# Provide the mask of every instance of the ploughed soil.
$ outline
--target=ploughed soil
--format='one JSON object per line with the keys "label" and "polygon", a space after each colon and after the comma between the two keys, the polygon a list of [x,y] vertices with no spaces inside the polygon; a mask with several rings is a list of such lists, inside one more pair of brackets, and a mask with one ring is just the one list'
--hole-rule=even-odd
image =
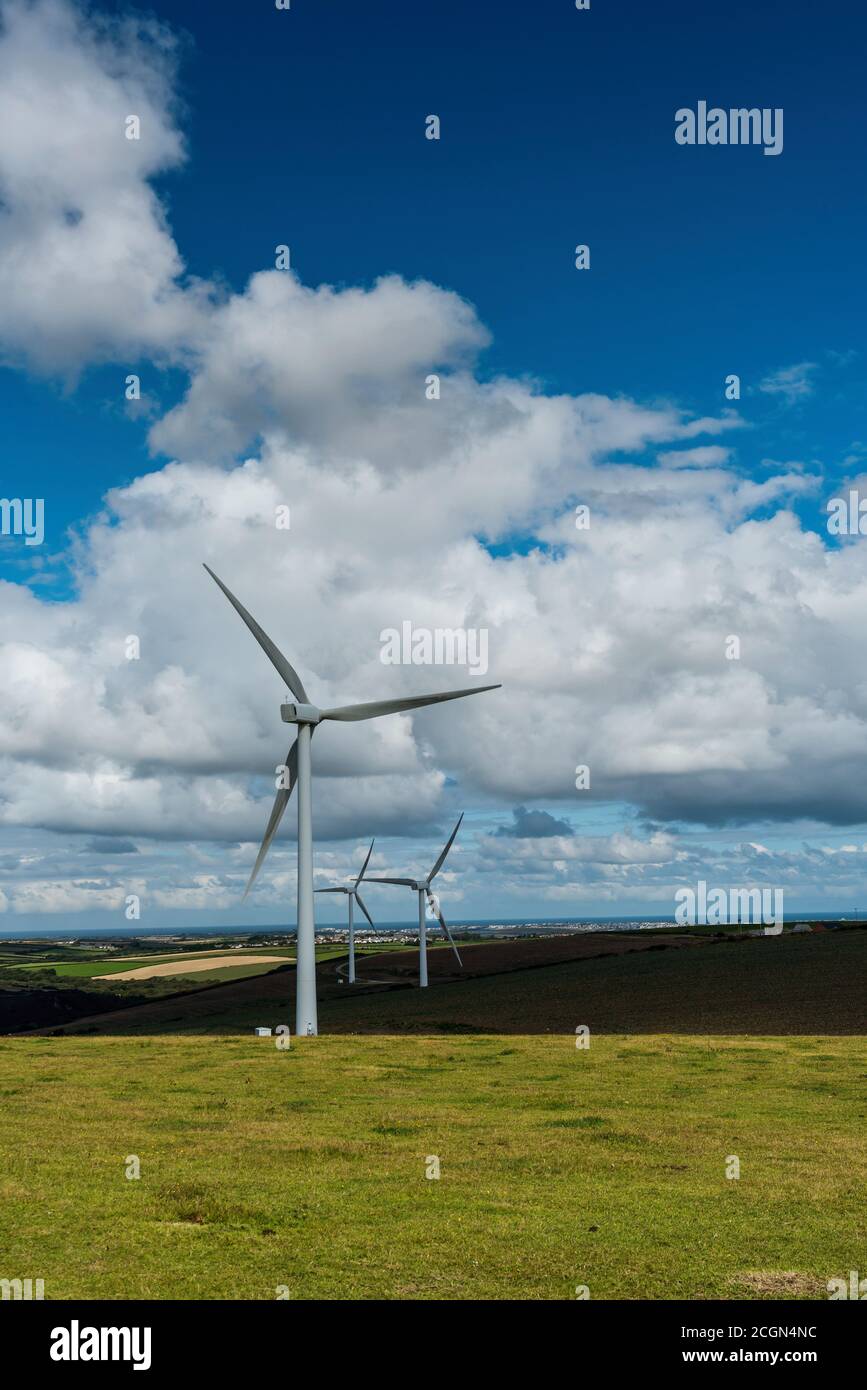
{"label": "ploughed soil", "polygon": [[[430,982],[463,979],[548,966],[565,962],[640,951],[701,946],[710,938],[675,934],[602,932],[538,939],[524,938],[458,946],[462,967],[458,963],[450,946],[443,946],[441,930],[428,928],[428,969]],[[357,964],[358,984],[363,984],[366,978],[418,983],[418,948],[412,947],[405,951],[389,951],[364,956]]]}

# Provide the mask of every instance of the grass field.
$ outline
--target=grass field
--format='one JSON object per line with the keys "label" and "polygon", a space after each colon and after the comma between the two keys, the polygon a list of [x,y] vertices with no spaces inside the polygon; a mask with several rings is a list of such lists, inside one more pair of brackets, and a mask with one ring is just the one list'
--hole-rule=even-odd
{"label": "grass field", "polygon": [[[865,1158],[863,1039],[601,1038],[579,1051],[572,1037],[319,1037],[279,1051],[270,1039],[167,1037],[7,1039],[0,1041],[0,1100],[4,1117],[0,1147],[0,1277],[44,1277],[47,1298],[273,1298],[283,1284],[294,1298],[569,1298],[584,1283],[594,1298],[824,1297],[826,1280],[863,1263]],[[124,1162],[133,1153],[141,1159],[141,1179],[126,1180]],[[729,1154],[740,1157],[740,1180],[724,1177]],[[425,1178],[426,1159],[439,1157],[440,1180]]]}
{"label": "grass field", "polygon": [[[289,1051],[252,1035],[253,1024],[291,1020],[293,968],[144,1003],[39,1035],[0,1037],[0,1278],[43,1278],[47,1298],[275,1298],[281,1286],[295,1299],[559,1299],[587,1284],[593,1299],[825,1298],[827,1281],[864,1266],[867,1080],[864,995],[867,930],[747,941],[657,945],[610,940],[467,947],[463,979],[453,984],[451,952],[431,952],[432,988],[423,992],[404,983],[415,953],[388,952],[362,958],[360,972],[398,980],[396,988],[343,986],[336,973],[340,950],[322,952],[318,967],[322,1037],[293,1040]],[[575,1048],[575,1026],[591,1026],[590,1049]],[[140,1179],[124,1176],[129,1155],[141,1159]],[[725,1177],[732,1155],[741,1162],[738,1180]],[[431,1157],[439,1159],[440,1178],[425,1177]]]}

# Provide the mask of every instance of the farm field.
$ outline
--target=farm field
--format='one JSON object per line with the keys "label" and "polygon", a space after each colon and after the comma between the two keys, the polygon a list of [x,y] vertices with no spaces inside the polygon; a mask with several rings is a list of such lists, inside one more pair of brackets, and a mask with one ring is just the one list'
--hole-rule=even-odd
{"label": "farm field", "polygon": [[[10,1033],[51,1025],[61,1025],[80,1018],[108,1013],[211,988],[246,978],[294,968],[294,947],[269,947],[263,960],[263,947],[227,950],[222,948],[164,954],[154,949],[133,955],[107,955],[94,949],[62,952],[62,958],[52,959],[50,954],[23,949],[0,956],[0,1033]],[[340,953],[340,948],[324,945],[317,953],[317,960],[325,961]]]}
{"label": "farm field", "polygon": [[[188,951],[163,954],[152,953],[124,956],[113,955],[107,958],[92,951],[85,960],[56,960],[22,961],[18,958],[0,958],[0,965],[13,969],[26,972],[49,970],[60,978],[96,978],[112,975],[123,975],[137,966],[159,966],[201,961],[215,961],[219,958],[228,958],[232,960],[249,961],[250,957],[261,955],[260,951],[239,950],[228,952],[223,947],[205,951]],[[294,961],[294,948],[268,948],[268,955]]]}
{"label": "farm field", "polygon": [[165,961],[141,963],[115,973],[115,978],[121,981],[207,973],[217,975],[240,968],[248,970],[258,967],[284,965],[293,958],[284,956],[237,953],[229,954],[217,952],[212,955],[196,958],[175,958]]}

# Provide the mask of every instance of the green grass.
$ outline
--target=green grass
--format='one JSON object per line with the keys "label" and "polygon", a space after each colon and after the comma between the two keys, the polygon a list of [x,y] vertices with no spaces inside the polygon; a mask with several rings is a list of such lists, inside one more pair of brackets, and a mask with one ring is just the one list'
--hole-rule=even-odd
{"label": "green grass", "polygon": [[188,984],[224,982],[266,974],[281,967],[278,963],[264,964],[245,964],[240,953],[237,963],[192,973],[160,977],[172,981],[177,989],[184,990]]}
{"label": "green grass", "polygon": [[[281,1284],[296,1298],[568,1298],[584,1283],[595,1298],[825,1297],[826,1280],[864,1264],[864,1042],[863,1038],[594,1036],[589,1051],[576,1050],[572,1031],[546,1036],[330,1036],[296,1041],[286,1053],[250,1035],[2,1038],[0,1049],[0,1277],[44,1278],[46,1298],[272,1298]],[[126,1181],[123,1164],[130,1153],[141,1158],[141,1180]],[[740,1157],[741,1179],[725,1180],[726,1157]],[[439,1156],[441,1179],[425,1179],[426,1156]]]}

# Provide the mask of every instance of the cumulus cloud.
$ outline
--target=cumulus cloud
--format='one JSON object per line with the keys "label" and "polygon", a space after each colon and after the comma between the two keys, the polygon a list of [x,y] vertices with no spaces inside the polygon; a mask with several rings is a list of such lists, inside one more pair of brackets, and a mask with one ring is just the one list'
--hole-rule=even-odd
{"label": "cumulus cloud", "polygon": [[291,438],[362,457],[386,444],[379,419],[383,410],[391,411],[391,442],[399,458],[414,419],[428,409],[427,435],[438,414],[425,399],[425,378],[446,364],[453,370],[488,342],[488,335],[465,300],[423,281],[409,285],[395,275],[382,278],[370,289],[303,286],[292,272],[275,270],[254,274],[244,294],[231,296],[211,317],[206,346],[196,361],[195,372],[185,399],[151,429],[150,440],[156,451],[194,455],[213,451],[215,438],[227,455],[234,454],[256,440],[261,433],[282,428]]}
{"label": "cumulus cloud", "polygon": [[535,810],[519,805],[512,811],[513,823],[509,826],[500,826],[496,832],[498,836],[535,839],[556,836],[568,836],[573,833],[572,828],[567,821],[555,817],[543,810]]}
{"label": "cumulus cloud", "polygon": [[[516,804],[572,796],[576,764],[591,766],[594,794],[627,801],[660,819],[692,818],[718,825],[753,813],[844,821],[865,815],[864,724],[867,713],[857,636],[867,590],[867,568],[858,546],[832,553],[784,507],[753,519],[740,478],[677,470],[658,488],[646,466],[609,463],[583,423],[574,471],[592,504],[590,529],[577,531],[565,496],[567,451],[553,459],[549,432],[536,429],[552,402],[514,389],[525,448],[499,471],[503,523],[547,514],[548,548],[495,558],[477,536],[488,510],[479,477],[462,459],[493,447],[484,429],[424,474],[427,502],[423,564],[414,527],[419,480],[411,471],[397,477],[367,461],[326,470],[314,451],[269,442],[258,457],[228,471],[202,464],[172,464],[113,493],[81,543],[78,602],[45,604],[20,585],[5,585],[0,627],[5,653],[0,753],[7,761],[1,820],[107,834],[255,839],[289,740],[279,719],[280,681],[199,563],[206,558],[295,662],[313,698],[324,705],[460,684],[457,671],[382,665],[380,633],[408,618],[415,627],[488,628],[490,676],[505,689],[443,710],[320,731],[314,744],[323,833],[352,832],[352,815],[365,813],[373,826],[420,824],[440,806],[447,775],[459,779],[465,796]],[[289,532],[273,525],[277,501],[293,506]],[[665,414],[645,425],[644,436],[679,426]],[[126,660],[129,634],[139,637],[140,659]],[[740,658],[727,659],[727,638],[740,640]]]}
{"label": "cumulus cloud", "polygon": [[[167,29],[152,19],[88,17],[65,0],[2,0],[0,7],[0,350],[7,362],[25,362],[38,370],[74,378],[87,363],[149,354],[169,359],[184,351],[196,337],[207,294],[202,286],[183,285],[184,267],[150,178],[182,163],[185,146],[175,121],[173,89],[175,42]],[[127,139],[125,121],[132,114],[140,120],[140,139]]]}
{"label": "cumulus cloud", "polygon": [[[15,885],[9,904],[12,911],[18,914],[45,914],[52,915],[85,912],[114,912],[120,920],[124,903],[125,887],[102,879],[88,880],[32,879]],[[143,884],[138,881],[137,886],[141,888]]]}

